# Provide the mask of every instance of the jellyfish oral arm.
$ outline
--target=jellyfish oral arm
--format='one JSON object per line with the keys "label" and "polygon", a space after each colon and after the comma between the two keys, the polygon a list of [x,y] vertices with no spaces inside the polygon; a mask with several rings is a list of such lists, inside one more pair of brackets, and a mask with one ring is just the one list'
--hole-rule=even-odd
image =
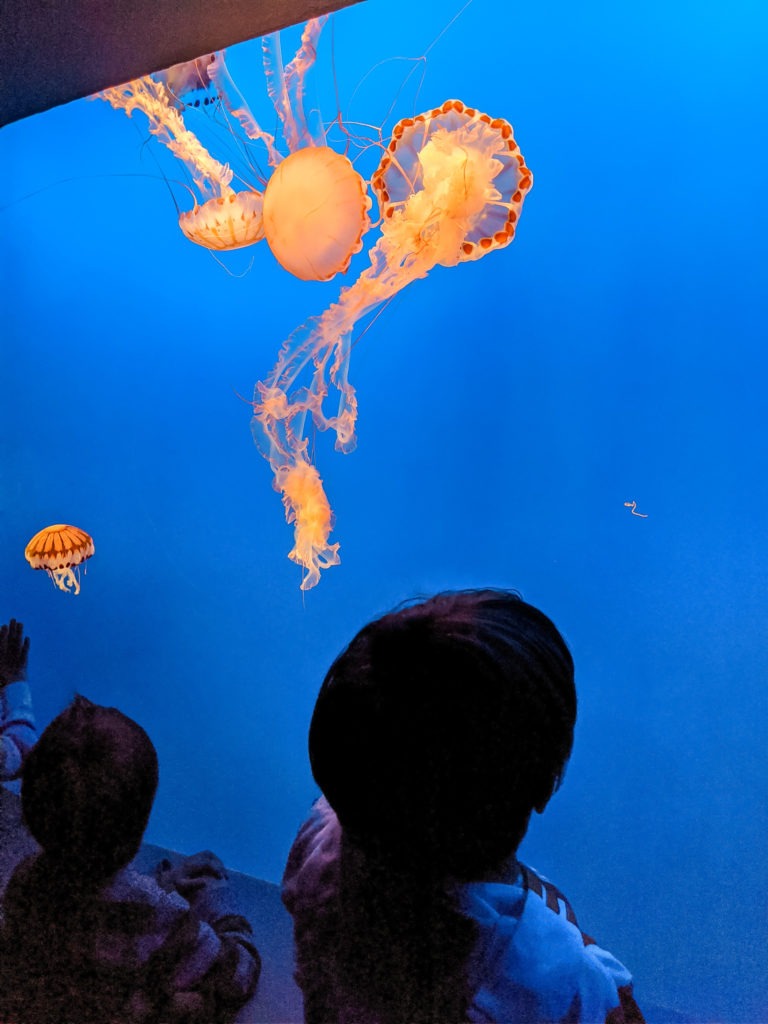
{"label": "jellyfish oral arm", "polygon": [[[335,432],[335,448],[345,453],[352,451],[356,444],[357,398],[348,377],[352,330],[355,324],[365,313],[388,299],[405,283],[427,272],[414,259],[408,269],[375,274],[382,258],[381,253],[374,253],[374,264],[321,317],[312,319],[292,335],[283,347],[278,363],[267,382],[257,384],[254,400],[253,434],[255,442],[269,462],[274,474],[273,485],[282,495],[287,521],[294,525],[294,547],[288,556],[307,570],[301,586],[305,591],[319,583],[321,570],[339,563],[338,545],[327,542],[334,522],[318,470],[307,460],[308,441],[304,435],[307,413],[318,430]],[[331,386],[338,390],[339,400],[335,414],[325,413],[324,404]],[[293,389],[295,384],[309,363],[312,367],[310,384]]]}
{"label": "jellyfish oral arm", "polygon": [[197,186],[204,197],[226,197],[234,192],[229,186],[233,176],[231,168],[219,162],[209,153],[192,132],[187,129],[180,113],[173,104],[171,94],[164,84],[146,76],[120,86],[104,90],[97,96],[108,102],[116,109],[123,109],[129,118],[136,108],[148,117],[150,131],[176,156],[188,166]]}
{"label": "jellyfish oral arm", "polygon": [[263,143],[266,147],[269,166],[276,167],[280,162],[282,157],[275,147],[275,137],[261,128],[249,108],[247,103],[232,79],[225,62],[225,51],[219,51],[207,68],[207,74],[227,110],[240,124],[249,139]]}
{"label": "jellyfish oral arm", "polygon": [[256,385],[259,398],[252,424],[254,440],[270,463],[274,473],[273,488],[281,493],[287,523],[294,525],[294,546],[287,556],[305,570],[301,585],[302,590],[310,589],[319,582],[321,570],[339,563],[338,544],[330,544],[328,539],[333,525],[333,516],[317,468],[307,459],[307,441],[302,436],[308,404],[297,410],[295,402],[289,406],[286,395],[280,388],[260,384]]}
{"label": "jellyfish oral arm", "polygon": [[320,34],[327,19],[327,14],[307,22],[302,33],[300,47],[295,56],[287,67],[283,68],[280,33],[276,32],[262,38],[263,61],[268,93],[280,120],[284,137],[290,153],[307,146],[319,146],[324,144],[324,133],[320,125],[314,132],[310,129],[304,108],[305,77],[314,64]]}
{"label": "jellyfish oral arm", "polygon": [[80,591],[80,585],[78,575],[76,571],[72,566],[67,568],[55,570],[48,569],[47,572],[49,577],[57,588],[66,593],[72,592],[76,596]]}
{"label": "jellyfish oral arm", "polygon": [[333,517],[317,468],[304,458],[298,458],[293,464],[281,467],[275,474],[274,488],[282,493],[287,522],[294,525],[294,546],[287,556],[306,570],[301,585],[302,590],[311,589],[320,581],[320,571],[339,563],[338,543],[329,544],[328,540],[333,524]]}

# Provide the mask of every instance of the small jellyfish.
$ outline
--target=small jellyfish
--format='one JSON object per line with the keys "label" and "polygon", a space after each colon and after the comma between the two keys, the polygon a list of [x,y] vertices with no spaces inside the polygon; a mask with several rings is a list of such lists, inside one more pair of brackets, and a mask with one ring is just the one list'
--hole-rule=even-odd
{"label": "small jellyfish", "polygon": [[28,543],[25,550],[25,557],[33,569],[44,569],[56,587],[66,593],[78,594],[80,590],[79,566],[94,554],[95,548],[93,540],[87,533],[78,527],[62,524],[56,524],[47,527],[37,533]]}
{"label": "small jellyfish", "polygon": [[180,213],[179,224],[186,237],[204,247],[221,251],[239,248],[252,244],[263,238],[262,208],[262,193],[255,189],[235,190],[231,187],[233,173],[230,167],[217,161],[185,125],[178,98],[166,82],[186,81],[189,75],[202,76],[205,62],[202,58],[192,62],[194,72],[188,70],[188,65],[177,66],[156,79],[149,75],[103,91],[97,96],[131,116],[134,110],[142,111],[149,120],[150,131],[178,158],[189,168],[203,202],[199,204],[196,199],[193,210]]}
{"label": "small jellyfish", "polygon": [[179,217],[179,226],[188,239],[205,248],[218,251],[229,251],[248,246],[264,238],[262,218],[262,194],[254,190],[242,190],[210,199],[201,205],[195,205],[191,211],[182,212]]}
{"label": "small jellyfish", "polygon": [[[523,201],[533,182],[508,122],[465,106],[460,100],[448,100],[439,108],[400,121],[371,181],[381,212],[381,236],[369,252],[370,264],[324,313],[301,326],[283,344],[275,367],[265,381],[257,383],[254,395],[253,438],[273,469],[275,488],[282,493],[288,521],[294,525],[295,546],[289,556],[306,570],[301,586],[305,591],[319,583],[320,569],[338,563],[338,544],[328,543],[333,517],[319,477],[308,455],[307,415],[318,430],[334,430],[336,450],[346,453],[355,448],[356,394],[348,379],[352,332],[359,319],[438,265],[449,267],[481,257],[512,242]],[[307,501],[297,499],[293,482],[312,480],[312,519],[307,518]],[[329,413],[324,408],[331,387],[338,393],[338,406]]]}

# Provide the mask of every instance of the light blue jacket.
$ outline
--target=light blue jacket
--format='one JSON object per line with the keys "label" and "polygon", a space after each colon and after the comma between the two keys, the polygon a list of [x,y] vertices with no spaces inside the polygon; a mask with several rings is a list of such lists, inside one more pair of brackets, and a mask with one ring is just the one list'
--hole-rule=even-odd
{"label": "light blue jacket", "polygon": [[[553,884],[513,858],[496,879],[455,885],[458,909],[477,924],[478,938],[467,967],[471,998],[467,1013],[470,1024],[507,1024],[512,1021],[528,1024],[643,1024],[643,1017],[634,1000],[630,973],[615,957],[581,932],[570,904]],[[305,993],[321,994],[323,1005],[331,1005],[338,1024],[379,1024],[378,1017],[363,1006],[358,993],[347,992],[344,978],[338,975],[327,935],[334,930],[340,887],[341,825],[324,797],[319,799],[299,832],[289,855],[282,888],[283,901],[294,920],[297,971],[296,980]]]}
{"label": "light blue jacket", "polygon": [[17,681],[0,688],[0,781],[6,781],[18,778],[25,757],[37,740],[37,733],[29,684],[24,681]]}

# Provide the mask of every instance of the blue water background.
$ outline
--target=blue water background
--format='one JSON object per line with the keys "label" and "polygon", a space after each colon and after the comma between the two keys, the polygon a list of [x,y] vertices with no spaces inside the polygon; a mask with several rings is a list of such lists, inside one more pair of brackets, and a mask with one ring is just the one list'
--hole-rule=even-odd
{"label": "blue water background", "polygon": [[[282,271],[264,245],[226,260],[235,277],[181,236],[163,175],[181,177],[136,114],[132,121],[100,102],[79,101],[2,129],[2,278],[0,618],[20,617],[32,636],[30,676],[42,726],[78,691],[132,714],[148,729],[160,752],[161,783],[147,838],[182,850],[211,847],[235,868],[278,881],[289,844],[315,793],[306,756],[306,731],[317,688],[330,661],[360,625],[406,597],[442,588],[491,584],[515,587],[554,618],[574,651],[581,697],[577,740],[566,783],[524,842],[524,856],[567,891],[585,927],[633,969],[639,995],[709,1022],[765,1022],[766,918],[767,473],[766,399],[768,284],[766,189],[768,72],[765,4],[565,2],[515,6],[476,0],[429,50],[423,84],[398,87],[411,65],[384,58],[422,55],[458,9],[372,1],[335,16],[334,61],[327,31],[312,88],[327,120],[334,115],[333,68],[344,108],[363,77],[349,116],[368,122],[429,108],[452,96],[511,121],[535,180],[513,245],[476,263],[438,270],[400,294],[356,345],[350,371],[360,401],[359,448],[344,458],[320,435],[316,455],[335,513],[343,563],[302,597],[299,570],[285,559],[292,535],[249,430],[249,398],[289,331],[337,297],[340,282],[303,284]],[[69,521],[92,532],[97,549],[78,597],[64,596],[24,563],[23,547],[39,527]],[[256,43],[231,52],[234,77],[271,129]]]}

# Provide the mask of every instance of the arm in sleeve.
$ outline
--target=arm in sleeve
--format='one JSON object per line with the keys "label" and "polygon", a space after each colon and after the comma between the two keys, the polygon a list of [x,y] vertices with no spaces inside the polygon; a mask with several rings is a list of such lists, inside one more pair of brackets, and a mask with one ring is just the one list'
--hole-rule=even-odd
{"label": "arm in sleeve", "polygon": [[168,860],[161,861],[155,872],[161,887],[183,898],[191,908],[191,915],[199,925],[198,943],[203,957],[193,956],[190,964],[193,976],[182,977],[182,986],[199,993],[209,1006],[238,1008],[250,998],[256,990],[261,968],[261,961],[248,920],[239,912],[223,863],[212,853],[205,851],[183,859],[174,865]]}
{"label": "arm in sleeve", "polygon": [[24,760],[37,739],[37,733],[29,685],[24,681],[10,682],[0,689],[0,781],[16,779],[20,774]]}
{"label": "arm in sleeve", "polygon": [[336,968],[335,955],[338,926],[336,910],[339,881],[339,863],[341,848],[341,830],[336,816],[322,797],[313,807],[309,816],[302,826],[290,850],[282,882],[282,901],[293,919],[294,931],[295,966],[294,977],[303,995],[306,1024],[326,1024],[339,1016],[334,993]]}

